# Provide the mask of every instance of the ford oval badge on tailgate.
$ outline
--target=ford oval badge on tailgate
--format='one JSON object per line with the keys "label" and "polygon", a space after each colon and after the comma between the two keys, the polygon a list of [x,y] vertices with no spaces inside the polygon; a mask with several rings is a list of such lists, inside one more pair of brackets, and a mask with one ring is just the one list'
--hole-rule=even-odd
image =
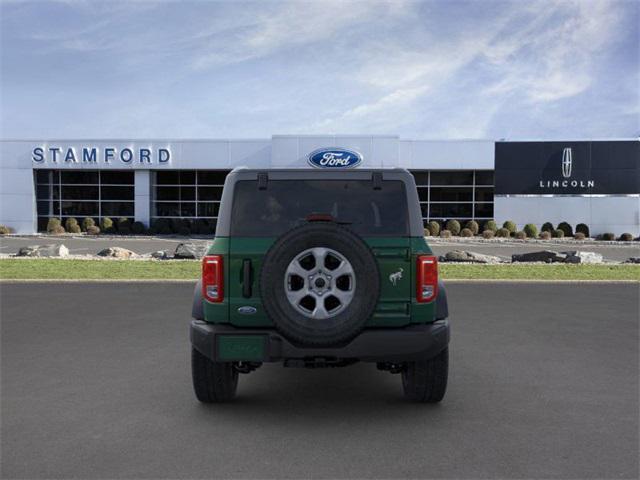
{"label": "ford oval badge on tailgate", "polygon": [[353,168],[362,162],[362,155],[358,152],[351,150],[340,148],[321,148],[310,153],[308,157],[308,163],[314,167],[319,168]]}

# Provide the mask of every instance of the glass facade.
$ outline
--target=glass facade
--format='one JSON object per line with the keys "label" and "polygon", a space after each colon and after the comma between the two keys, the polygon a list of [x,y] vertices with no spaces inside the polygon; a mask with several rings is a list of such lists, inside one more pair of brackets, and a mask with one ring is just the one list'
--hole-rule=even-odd
{"label": "glass facade", "polygon": [[85,170],[81,171],[61,170],[34,170],[35,180],[38,223],[38,231],[46,230],[48,220],[53,217],[61,219],[64,224],[64,218],[75,217],[79,222],[86,217],[91,217],[98,223],[103,217],[120,218],[128,218],[133,222],[135,205],[134,198],[134,171],[96,171]]}
{"label": "glass facade", "polygon": [[170,218],[206,219],[212,224],[217,220],[224,181],[229,170],[182,170],[180,171],[152,171],[152,190],[151,221],[160,218]]}
{"label": "glass facade", "polygon": [[421,206],[423,222],[425,226],[430,220],[445,221],[451,219],[455,219],[463,221],[492,219],[494,214],[494,170],[456,170],[452,171],[434,170],[415,170],[411,172],[414,176],[416,183]]}

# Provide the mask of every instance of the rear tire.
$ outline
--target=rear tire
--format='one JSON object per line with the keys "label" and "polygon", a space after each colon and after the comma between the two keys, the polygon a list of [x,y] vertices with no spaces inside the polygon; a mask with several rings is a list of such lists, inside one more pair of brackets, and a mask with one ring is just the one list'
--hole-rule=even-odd
{"label": "rear tire", "polygon": [[429,403],[439,403],[443,398],[446,391],[448,375],[448,348],[446,348],[434,357],[428,360],[424,361],[409,362],[402,374],[402,379],[404,394],[406,398],[414,402]]}
{"label": "rear tire", "polygon": [[192,377],[195,394],[199,401],[205,403],[217,403],[228,402],[234,399],[237,390],[238,378],[238,373],[231,362],[214,362],[200,353],[194,348],[192,348],[191,362],[192,366]]}

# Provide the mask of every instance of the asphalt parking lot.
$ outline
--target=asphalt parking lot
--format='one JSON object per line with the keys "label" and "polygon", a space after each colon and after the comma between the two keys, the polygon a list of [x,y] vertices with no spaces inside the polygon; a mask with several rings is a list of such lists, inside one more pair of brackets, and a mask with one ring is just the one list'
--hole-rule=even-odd
{"label": "asphalt parking lot", "polygon": [[[212,242],[212,237],[187,238],[171,237],[79,237],[26,236],[0,238],[0,254],[15,254],[23,246],[43,244],[63,244],[69,249],[71,254],[85,255],[89,254],[93,255],[102,249],[114,246],[126,248],[139,254],[149,253],[159,250],[166,250],[172,253],[180,242],[208,243]],[[596,252],[602,254],[605,260],[616,261],[623,261],[631,257],[640,255],[640,242],[630,242],[626,244],[602,244],[590,242],[586,244],[566,243],[525,243],[514,241],[499,243],[488,243],[477,239],[448,241],[441,239],[430,238],[428,240],[433,251],[438,255],[443,255],[447,252],[457,249],[469,250],[480,253],[498,256],[505,259],[510,259],[512,254],[546,250],[560,251],[575,250],[583,250]]]}
{"label": "asphalt parking lot", "polygon": [[400,379],[365,363],[342,369],[306,370],[270,365],[240,379],[238,402],[229,405],[205,406],[197,403],[191,391],[187,327],[193,284],[184,283],[52,283],[0,284],[1,344],[2,478],[555,478],[638,478],[639,416],[639,284],[457,283],[448,284],[453,332],[450,385],[443,404],[435,406],[410,404],[402,400]]}

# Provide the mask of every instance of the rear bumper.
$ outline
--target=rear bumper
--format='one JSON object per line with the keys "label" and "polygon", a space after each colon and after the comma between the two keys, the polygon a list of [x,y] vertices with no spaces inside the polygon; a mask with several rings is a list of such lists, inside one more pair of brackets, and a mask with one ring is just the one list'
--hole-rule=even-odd
{"label": "rear bumper", "polygon": [[431,358],[448,346],[450,335],[450,328],[447,320],[440,320],[430,324],[416,325],[398,329],[366,329],[347,344],[337,347],[304,347],[293,344],[273,329],[238,328],[227,325],[212,324],[199,320],[191,320],[190,336],[193,347],[207,357],[214,361],[274,362],[292,359],[308,359],[317,358],[343,360],[350,359],[372,362],[398,362]]}

